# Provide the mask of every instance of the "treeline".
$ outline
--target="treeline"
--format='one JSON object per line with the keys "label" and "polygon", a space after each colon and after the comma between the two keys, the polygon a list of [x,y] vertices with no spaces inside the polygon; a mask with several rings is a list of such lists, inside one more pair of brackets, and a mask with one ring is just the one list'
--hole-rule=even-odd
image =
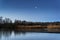
{"label": "treeline", "polygon": [[6,29],[10,30],[14,30],[17,26],[18,25],[25,25],[23,26],[28,25],[28,26],[31,25],[29,26],[36,25],[46,26],[50,24],[54,25],[52,24],[59,25],[60,23],[60,22],[28,22],[24,20],[24,21],[19,20],[15,20],[13,23],[12,20],[8,18],[3,19],[3,17],[0,17],[0,30],[4,29],[8,30]]}

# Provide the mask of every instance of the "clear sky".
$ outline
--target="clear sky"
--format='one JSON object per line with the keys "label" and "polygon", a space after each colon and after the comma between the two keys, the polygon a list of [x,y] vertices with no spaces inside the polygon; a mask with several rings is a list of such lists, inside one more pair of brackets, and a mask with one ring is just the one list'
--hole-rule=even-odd
{"label": "clear sky", "polygon": [[35,21],[40,22],[47,22],[56,21],[60,21],[60,0],[0,0],[0,16],[6,17],[12,19],[13,20],[15,19],[22,20],[32,21],[37,22]]}

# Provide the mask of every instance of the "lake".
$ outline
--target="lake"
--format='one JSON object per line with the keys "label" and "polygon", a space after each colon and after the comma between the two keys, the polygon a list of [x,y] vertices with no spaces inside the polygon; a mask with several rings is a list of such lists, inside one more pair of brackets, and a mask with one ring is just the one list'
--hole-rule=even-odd
{"label": "lake", "polygon": [[11,31],[0,31],[0,40],[60,40],[60,34],[58,33],[46,33],[34,32],[23,32]]}

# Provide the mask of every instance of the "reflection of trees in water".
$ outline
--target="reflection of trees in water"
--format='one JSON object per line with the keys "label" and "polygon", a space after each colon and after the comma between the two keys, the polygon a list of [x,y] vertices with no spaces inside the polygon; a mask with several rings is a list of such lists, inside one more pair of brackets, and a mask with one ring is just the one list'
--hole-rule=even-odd
{"label": "reflection of trees in water", "polygon": [[3,35],[6,37],[10,36],[12,32],[8,31],[3,31]]}
{"label": "reflection of trees in water", "polygon": [[0,40],[2,36],[2,31],[0,31]]}
{"label": "reflection of trees in water", "polygon": [[24,36],[26,33],[27,32],[16,31],[14,31],[14,34],[17,35],[23,34]]}
{"label": "reflection of trees in water", "polygon": [[14,33],[14,35],[21,35],[21,34],[25,35],[26,32],[14,31],[0,31],[0,40],[2,36],[5,37],[9,37],[13,34],[11,33]]}
{"label": "reflection of trees in water", "polygon": [[5,37],[9,37],[10,36],[12,32],[10,31],[0,31],[0,39],[3,35]]}

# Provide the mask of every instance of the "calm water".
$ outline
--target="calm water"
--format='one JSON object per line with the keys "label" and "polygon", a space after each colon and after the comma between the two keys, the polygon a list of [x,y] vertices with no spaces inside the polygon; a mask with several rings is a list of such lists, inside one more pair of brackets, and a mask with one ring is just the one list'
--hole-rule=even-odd
{"label": "calm water", "polygon": [[25,32],[27,33],[23,32],[24,33],[20,32],[16,32],[12,31],[12,32],[7,31],[9,32],[5,31],[0,31],[0,40],[60,40],[60,34],[52,33],[43,33],[31,32]]}

